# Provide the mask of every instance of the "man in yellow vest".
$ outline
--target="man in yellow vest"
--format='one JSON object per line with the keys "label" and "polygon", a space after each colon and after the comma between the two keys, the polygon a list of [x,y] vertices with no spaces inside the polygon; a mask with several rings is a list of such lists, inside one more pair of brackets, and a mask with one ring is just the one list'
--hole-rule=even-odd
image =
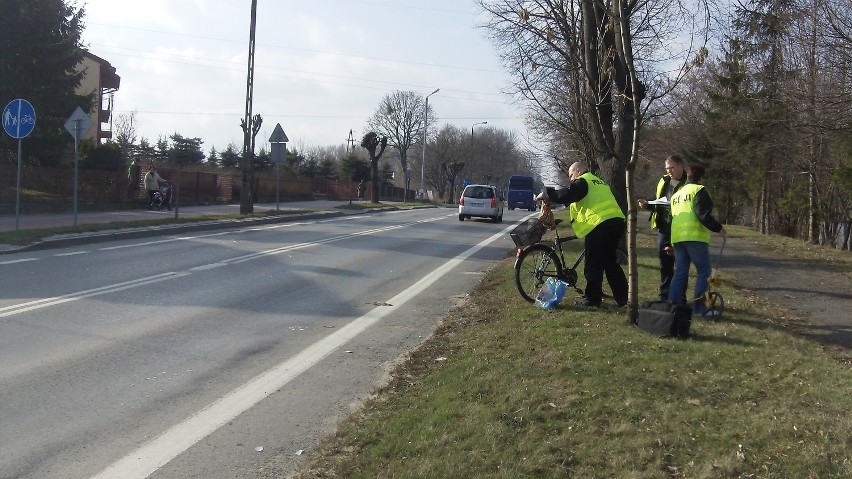
{"label": "man in yellow vest", "polygon": [[625,217],[608,185],[599,178],[589,172],[587,166],[581,162],[575,162],[569,169],[570,186],[558,189],[547,188],[547,194],[552,202],[569,206],[572,226],[576,235],[584,239],[586,252],[584,270],[586,282],[585,296],[580,305],[598,308],[603,298],[602,285],[604,274],[611,289],[616,305],[625,306],[628,299],[628,286],[625,274],[617,260],[617,251],[618,245],[625,231]]}
{"label": "man in yellow vest", "polygon": [[698,164],[689,166],[687,171],[688,181],[671,199],[672,224],[671,229],[671,239],[675,253],[675,269],[669,292],[669,300],[673,303],[683,304],[684,300],[687,280],[691,263],[695,263],[697,275],[693,298],[693,314],[703,315],[708,312],[702,297],[709,287],[708,282],[712,267],[709,251],[710,231],[726,236],[726,230],[712,215],[713,203],[707,191],[702,184],[705,172],[704,165]]}
{"label": "man in yellow vest", "polygon": [[[652,211],[649,220],[652,228],[657,229],[657,244],[660,267],[660,273],[659,296],[662,301],[668,299],[668,293],[674,270],[675,260],[670,240],[671,224],[671,217],[669,205],[655,204],[649,204],[647,200],[641,199],[637,201],[641,208]],[[670,200],[687,181],[687,177],[683,159],[677,155],[672,155],[665,159],[665,174],[658,182],[654,197],[657,201],[663,198]]]}

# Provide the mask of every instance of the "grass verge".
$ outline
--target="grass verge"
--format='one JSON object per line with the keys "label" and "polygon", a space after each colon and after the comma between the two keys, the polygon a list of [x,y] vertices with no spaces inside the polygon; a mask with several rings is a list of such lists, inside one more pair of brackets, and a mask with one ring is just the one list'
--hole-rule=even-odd
{"label": "grass verge", "polygon": [[[626,324],[623,311],[610,306],[592,311],[573,306],[574,293],[553,311],[544,311],[522,301],[514,288],[511,260],[504,261],[486,275],[466,304],[455,309],[444,319],[437,332],[396,369],[392,380],[310,454],[292,478],[417,478],[432,477],[546,478],[551,477],[674,478],[852,478],[852,415],[852,369],[826,355],[814,343],[803,340],[774,320],[782,316],[772,305],[725,282],[717,290],[725,296],[727,311],[719,323],[695,319],[689,340],[657,339]],[[640,298],[655,297],[657,265],[652,236],[639,235]]]}

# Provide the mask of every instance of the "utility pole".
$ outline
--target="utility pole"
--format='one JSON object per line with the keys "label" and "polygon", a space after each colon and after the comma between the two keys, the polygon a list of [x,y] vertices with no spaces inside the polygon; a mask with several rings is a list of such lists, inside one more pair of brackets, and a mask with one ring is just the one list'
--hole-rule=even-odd
{"label": "utility pole", "polygon": [[249,214],[253,212],[253,199],[252,195],[254,143],[254,130],[252,114],[255,41],[256,20],[257,0],[252,0],[249,46],[246,103],[245,116],[241,123],[244,135],[242,166],[242,184],[240,194],[240,214]]}
{"label": "utility pole", "polygon": [[353,131],[354,130],[350,129],[349,136],[347,140],[347,154],[354,152],[355,147],[355,143],[353,135]]}

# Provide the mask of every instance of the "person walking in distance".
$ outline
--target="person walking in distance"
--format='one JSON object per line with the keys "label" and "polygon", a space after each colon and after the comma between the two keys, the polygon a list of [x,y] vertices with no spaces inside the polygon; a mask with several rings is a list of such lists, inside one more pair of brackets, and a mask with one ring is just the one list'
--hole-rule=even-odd
{"label": "person walking in distance", "polygon": [[[651,227],[657,230],[657,245],[660,270],[659,296],[661,300],[667,299],[675,265],[674,253],[671,244],[671,211],[669,205],[650,204],[644,199],[638,199],[639,206],[643,209],[652,211],[649,219]],[[659,179],[655,192],[655,200],[665,199],[670,200],[687,181],[687,177],[683,159],[677,155],[672,155],[665,159],[665,175]]]}
{"label": "person walking in distance", "polygon": [[159,189],[159,184],[167,182],[156,172],[156,168],[153,164],[149,166],[149,170],[146,174],[144,179],[145,185],[148,195],[148,208],[149,210],[154,208],[154,197]]}
{"label": "person walking in distance", "polygon": [[620,306],[626,305],[628,298],[628,286],[626,276],[617,259],[617,251],[618,245],[625,231],[625,216],[608,185],[602,180],[588,171],[588,167],[583,162],[575,162],[569,169],[570,186],[561,189],[546,188],[546,196],[553,202],[569,206],[572,227],[578,237],[583,238],[586,251],[584,274],[586,282],[585,298],[580,305],[597,308],[601,305],[603,295],[602,284],[605,275],[616,303]]}
{"label": "person walking in distance", "polygon": [[715,232],[724,237],[727,233],[722,224],[712,216],[713,203],[703,183],[705,168],[702,164],[690,165],[687,171],[688,182],[671,199],[672,222],[671,227],[671,239],[675,254],[675,267],[668,298],[672,303],[685,304],[686,284],[691,263],[695,263],[697,275],[692,304],[693,314],[700,315],[707,313],[707,308],[703,301],[704,295],[708,288],[712,265],[709,251],[710,233]]}

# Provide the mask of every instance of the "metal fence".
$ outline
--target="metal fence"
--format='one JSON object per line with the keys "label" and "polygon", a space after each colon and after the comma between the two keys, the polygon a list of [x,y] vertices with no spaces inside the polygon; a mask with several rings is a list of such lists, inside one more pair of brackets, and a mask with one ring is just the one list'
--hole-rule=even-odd
{"label": "metal fence", "polygon": [[[240,170],[178,169],[164,165],[158,167],[158,173],[172,184],[173,192],[182,206],[239,202],[242,186],[242,174]],[[143,182],[145,172],[143,168],[138,183],[129,182],[125,171],[79,170],[77,194],[79,209],[85,211],[118,209],[144,206],[147,197]],[[252,187],[254,202],[294,201],[319,197],[332,200],[357,199],[358,190],[356,182],[291,176],[284,174],[277,178],[274,172],[254,172]],[[25,214],[44,212],[67,212],[73,210],[74,174],[71,167],[53,168],[22,166],[21,171],[20,213]],[[16,201],[17,166],[0,164],[0,214],[14,214]],[[413,198],[413,191],[383,183],[380,189],[380,200],[399,201]],[[369,186],[364,195],[364,200],[373,200]]]}

